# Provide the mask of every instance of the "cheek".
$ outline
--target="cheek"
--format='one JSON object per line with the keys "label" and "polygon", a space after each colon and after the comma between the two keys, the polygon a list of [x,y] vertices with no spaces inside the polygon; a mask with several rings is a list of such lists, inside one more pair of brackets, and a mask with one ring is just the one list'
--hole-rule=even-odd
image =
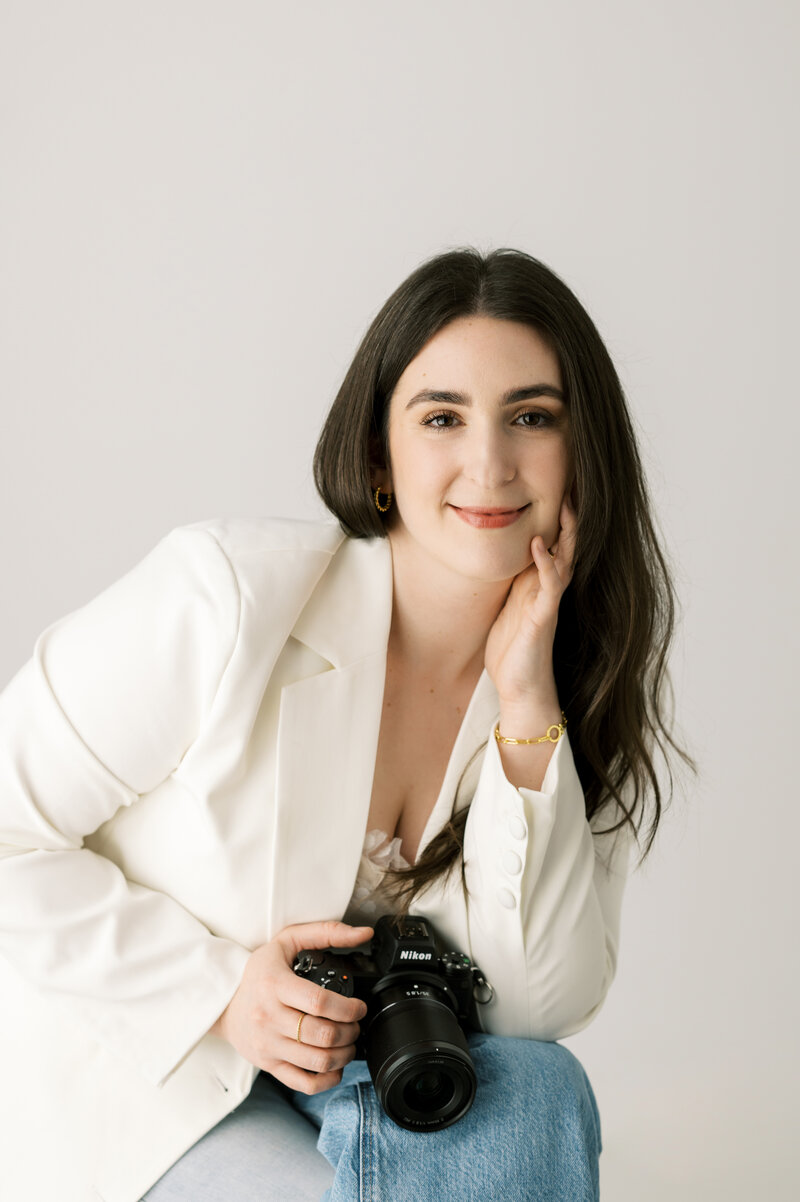
{"label": "cheek", "polygon": [[565,491],[571,472],[571,456],[566,446],[562,446],[557,449],[553,448],[548,454],[543,454],[532,466],[531,477],[534,481],[538,481],[543,491],[554,495]]}
{"label": "cheek", "polygon": [[401,442],[395,447],[391,462],[392,482],[399,500],[412,508],[417,501],[423,501],[443,492],[452,476],[452,472],[448,466],[448,458],[432,447],[417,447],[411,455]]}

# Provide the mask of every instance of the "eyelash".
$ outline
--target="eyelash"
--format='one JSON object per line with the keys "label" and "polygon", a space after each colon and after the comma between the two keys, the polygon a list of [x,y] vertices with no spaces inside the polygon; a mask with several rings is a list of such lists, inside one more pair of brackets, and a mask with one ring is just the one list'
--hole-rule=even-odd
{"label": "eyelash", "polygon": [[[539,410],[526,410],[517,414],[514,420],[515,424],[519,418],[532,416],[541,420],[535,425],[520,422],[521,428],[534,430],[541,429],[554,424],[555,419],[552,414]],[[442,410],[427,415],[420,424],[436,430],[443,430],[452,429],[452,425],[436,425],[436,418],[458,418],[452,411]]]}

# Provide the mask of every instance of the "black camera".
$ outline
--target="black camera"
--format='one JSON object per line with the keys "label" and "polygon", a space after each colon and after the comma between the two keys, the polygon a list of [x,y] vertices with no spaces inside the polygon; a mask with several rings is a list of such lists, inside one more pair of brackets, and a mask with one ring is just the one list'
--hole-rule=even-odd
{"label": "black camera", "polygon": [[444,950],[428,919],[417,916],[383,916],[377,920],[368,950],[352,952],[341,949],[302,950],[294,960],[294,971],[326,989],[363,1000],[368,1008],[356,1046],[356,1056],[365,1059],[379,1100],[387,1115],[401,1127],[415,1131],[436,1131],[457,1122],[471,1106],[476,1092],[476,1076],[464,1032],[479,1029],[476,1006],[490,1001],[494,991],[465,953]]}

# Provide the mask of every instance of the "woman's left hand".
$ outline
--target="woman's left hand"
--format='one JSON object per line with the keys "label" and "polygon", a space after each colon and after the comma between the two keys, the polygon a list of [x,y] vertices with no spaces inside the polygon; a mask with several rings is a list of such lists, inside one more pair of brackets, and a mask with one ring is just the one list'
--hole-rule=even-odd
{"label": "woman's left hand", "polygon": [[557,695],[553,671],[552,654],[560,599],[572,577],[576,527],[576,515],[569,498],[564,496],[559,515],[560,527],[552,558],[540,534],[532,540],[531,551],[534,562],[515,578],[506,601],[489,634],[485,655],[485,666],[498,692],[502,709],[521,712],[532,706],[557,705]]}

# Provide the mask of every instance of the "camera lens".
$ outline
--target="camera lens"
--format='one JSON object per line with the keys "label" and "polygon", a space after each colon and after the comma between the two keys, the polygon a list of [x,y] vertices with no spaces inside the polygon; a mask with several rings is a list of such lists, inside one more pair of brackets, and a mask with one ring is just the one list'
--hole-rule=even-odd
{"label": "camera lens", "polygon": [[407,1082],[403,1090],[403,1101],[408,1109],[422,1113],[432,1113],[441,1109],[450,1103],[455,1094],[455,1084],[449,1075],[438,1071],[426,1070]]}
{"label": "camera lens", "polygon": [[466,1039],[443,991],[428,983],[420,990],[415,983],[394,983],[381,991],[377,1010],[366,1035],[366,1059],[379,1101],[388,1115],[400,1126],[417,1131],[431,1131],[447,1127],[462,1117],[473,1103],[476,1087],[476,1078]]}

